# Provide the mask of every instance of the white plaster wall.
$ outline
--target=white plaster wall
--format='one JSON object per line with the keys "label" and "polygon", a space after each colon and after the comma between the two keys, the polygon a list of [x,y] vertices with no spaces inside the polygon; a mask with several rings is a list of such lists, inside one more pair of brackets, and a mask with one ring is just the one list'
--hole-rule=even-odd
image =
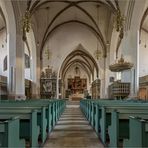
{"label": "white plaster wall", "polygon": [[[82,45],[95,59],[94,52],[96,51],[97,47],[97,40],[93,33],[82,25],[77,24],[73,23],[75,24],[68,24],[56,30],[47,43],[44,47],[43,58],[43,69],[47,67],[48,65],[54,68],[52,69],[58,72],[61,66],[63,61],[67,56],[70,53],[75,49],[76,49],[79,44],[83,44]],[[49,48],[47,49],[49,49],[51,55],[49,60],[48,61],[47,56],[45,53],[45,49]],[[102,50],[100,43],[98,49],[101,50]],[[100,68],[102,68],[102,65],[100,65]]]}
{"label": "white plaster wall", "polygon": [[[0,34],[0,75],[7,76],[7,71],[4,71],[3,66],[4,62],[3,64],[5,56],[8,55],[7,47],[6,36],[6,30],[5,29],[1,31]],[[25,71],[25,79],[29,79],[30,81],[31,77],[30,72],[30,68],[25,68],[24,73]],[[27,48],[25,43],[24,42],[25,48],[25,52],[28,56],[29,54],[29,52]],[[2,46],[3,44],[3,48]]]}
{"label": "white plaster wall", "polygon": [[[105,39],[105,43],[107,37],[108,27],[110,27],[113,25],[109,23],[110,19],[110,15],[111,13],[106,7],[102,6],[99,7],[97,11],[97,4],[93,3],[92,4],[88,3],[85,4],[83,3],[79,5],[84,9],[90,14],[91,14],[98,25],[102,34]],[[39,9],[39,11],[35,13],[35,16],[37,20],[38,26],[39,26],[37,31],[38,37],[38,39],[41,43],[43,35],[47,26],[51,21],[56,14],[67,5],[63,4],[65,3],[52,3],[50,4],[50,8],[48,11],[45,9]],[[59,15],[57,19],[55,20],[50,28],[51,29],[55,26],[65,21],[72,20],[78,20],[87,23],[92,26],[97,30],[96,26],[92,23],[92,21],[84,12],[79,9],[75,7],[71,7]],[[40,21],[40,18],[42,18],[42,21]],[[98,15],[97,13],[98,11]],[[46,17],[43,17],[44,16]]]}
{"label": "white plaster wall", "polygon": [[[131,84],[131,92],[130,96],[132,97],[136,97],[139,89],[139,33],[140,23],[142,18],[143,12],[146,2],[146,0],[142,0],[140,1],[136,0],[135,3],[132,16],[130,30],[129,30],[126,32],[121,44],[120,48],[119,48],[121,53],[124,55],[126,61],[128,61],[134,64],[133,68],[130,70],[122,72],[122,81],[125,82],[130,82]],[[137,11],[138,10],[140,11]]]}
{"label": "white plaster wall", "polygon": [[[4,71],[3,67],[4,63],[3,64],[4,60],[4,59],[7,54],[8,50],[7,50],[6,35],[6,30],[5,29],[1,31],[0,34],[0,75],[7,76],[7,71]],[[7,59],[8,61],[8,56]],[[3,44],[3,48],[2,46]]]}
{"label": "white plaster wall", "polygon": [[[42,57],[43,55],[43,60],[42,64],[43,70],[49,65],[52,69],[58,73],[64,60],[73,50],[77,49],[78,45],[81,44],[91,55],[95,59],[96,59],[94,55],[94,54],[97,49],[97,43],[98,41],[95,35],[87,28],[82,25],[74,23],[73,24],[69,24],[65,25],[60,28],[58,28],[50,38],[44,47],[44,51]],[[98,65],[99,69],[99,78],[102,79],[102,74],[104,70],[104,59],[102,58],[98,61],[96,61]],[[45,49],[46,50],[49,49],[50,54],[50,58],[48,61],[47,56],[45,53]],[[98,43],[98,49],[102,51],[102,49],[100,43]],[[96,79],[96,77],[93,78]],[[90,88],[90,86],[87,87]]]}
{"label": "white plaster wall", "polygon": [[[3,67],[4,63],[4,59],[6,55],[8,55],[7,45],[6,38],[6,30],[5,29],[1,31],[0,34],[0,75],[7,76],[7,71],[9,70],[5,71],[4,71]],[[26,79],[30,79],[30,70],[31,69],[27,68],[25,70],[25,77]],[[28,56],[29,54],[28,50],[25,44],[25,52]],[[3,44],[3,48],[2,46]],[[8,58],[7,59],[8,61]]]}
{"label": "white plaster wall", "polygon": [[[148,75],[148,33],[143,30],[141,30],[140,42],[141,40],[139,47],[139,77],[143,77],[142,76]],[[146,44],[146,48],[145,46]]]}

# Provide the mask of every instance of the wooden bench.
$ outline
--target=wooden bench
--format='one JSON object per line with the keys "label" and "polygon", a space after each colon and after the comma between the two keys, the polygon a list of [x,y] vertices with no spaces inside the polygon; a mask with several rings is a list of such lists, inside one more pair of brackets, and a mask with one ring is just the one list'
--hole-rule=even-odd
{"label": "wooden bench", "polygon": [[130,123],[129,127],[130,131],[129,132],[129,138],[124,140],[123,143],[123,147],[148,147],[148,122],[146,120],[140,119],[136,117],[132,117],[132,115],[129,120],[129,125]]}
{"label": "wooden bench", "polygon": [[40,132],[40,129],[37,123],[37,112],[35,109],[34,111],[30,110],[22,110],[24,109],[20,110],[14,109],[13,110],[9,109],[3,109],[1,110],[0,108],[0,120],[4,120],[8,119],[13,116],[19,116],[20,120],[20,137],[30,141],[30,146],[33,147],[37,147],[39,146],[38,141],[39,136]]}
{"label": "wooden bench", "polygon": [[[32,110],[36,110],[37,112],[36,118],[37,126],[39,126],[41,135],[42,143],[44,143],[46,139],[47,135],[46,129],[47,131],[47,128],[49,133],[57,121],[59,117],[64,110],[65,106],[65,101],[59,100],[54,101],[42,100],[30,100],[28,101],[1,101],[0,106],[0,113],[3,113],[3,116],[13,115],[21,115],[21,129],[27,136],[25,137],[29,137],[28,133],[27,135],[27,130],[24,130],[28,127],[31,127],[27,129],[32,129],[33,131],[33,128],[38,129],[33,124],[29,126],[29,122],[32,121],[30,117],[28,121],[28,119],[24,119],[26,118],[26,114],[29,112],[31,113]],[[33,142],[31,137],[31,141],[32,143],[31,145],[32,147],[37,146],[36,141],[38,140],[33,140]],[[38,136],[34,136],[37,137],[34,139],[38,139]],[[3,117],[1,116],[0,116],[1,119]]]}
{"label": "wooden bench", "polygon": [[[44,106],[42,107],[34,107],[36,106],[25,107],[22,105],[18,106],[14,104],[11,106],[10,104],[8,107],[8,103],[5,107],[4,105],[5,104],[0,104],[0,110],[2,111],[3,109],[3,113],[7,111],[5,110],[8,110],[8,114],[12,114],[12,113],[16,115],[17,114],[21,115],[19,114],[27,112],[29,111],[31,114],[32,110],[37,110],[37,124],[40,128],[41,137],[42,143],[44,143],[46,139],[47,135],[46,128],[47,130],[47,123],[46,114],[45,110],[46,111]],[[24,130],[23,127],[22,130]],[[2,108],[1,105],[3,106]],[[27,123],[27,118],[26,121]]]}
{"label": "wooden bench", "polygon": [[[108,104],[100,106],[99,111],[99,115],[95,115],[99,117],[97,118],[99,119],[95,118],[97,121],[95,121],[96,125],[98,122],[98,127],[100,127],[100,135],[103,142],[104,143],[106,143],[106,132],[108,129],[108,128],[111,124],[112,119],[111,118],[111,114],[115,109],[119,112],[123,112],[127,110],[129,111],[126,116],[126,117],[131,115],[131,113],[136,114],[144,112],[142,111],[147,111],[148,105],[148,104],[132,103],[121,103],[117,104],[112,104],[110,105]],[[101,117],[99,116],[100,114],[101,116]]]}
{"label": "wooden bench", "polygon": [[[144,116],[143,112],[147,113],[146,114],[145,116],[147,116],[148,114],[147,110],[148,106],[148,104],[147,102],[131,100],[130,101],[114,100],[81,100],[81,101],[80,105],[82,110],[86,117],[89,121],[92,126],[96,131],[99,136],[100,134],[101,139],[104,144],[106,144],[107,136],[106,138],[108,131],[108,127],[111,125],[110,129],[109,127],[110,135],[109,133],[110,139],[110,146],[118,146],[118,138],[124,138],[129,136],[127,135],[126,135],[122,127],[125,126],[128,132],[128,117],[131,115],[135,115]],[[120,128],[119,128],[113,123],[117,123],[116,118],[112,119],[113,114],[111,117],[112,112],[116,109],[120,114],[119,120],[120,122]],[[117,136],[119,135],[115,133],[115,136],[114,134],[115,128],[117,128],[119,132],[119,129],[120,129],[120,137]],[[127,117],[125,118],[122,120],[123,117]],[[128,113],[127,111],[128,109]]]}
{"label": "wooden bench", "polygon": [[18,147],[25,148],[25,140],[20,138],[20,129],[19,131],[20,125],[19,118],[17,118],[13,117],[13,118],[8,120],[0,121],[0,147]]}
{"label": "wooden bench", "polygon": [[148,119],[148,111],[145,109],[141,110],[131,109],[132,108],[125,110],[121,109],[123,110],[118,109],[113,111],[111,116],[111,124],[108,129],[109,136],[110,140],[110,142],[109,146],[112,147],[119,147],[119,140],[120,140],[124,141],[122,140],[130,138],[129,137],[129,128],[130,130],[129,121],[129,116],[136,116],[146,119]]}

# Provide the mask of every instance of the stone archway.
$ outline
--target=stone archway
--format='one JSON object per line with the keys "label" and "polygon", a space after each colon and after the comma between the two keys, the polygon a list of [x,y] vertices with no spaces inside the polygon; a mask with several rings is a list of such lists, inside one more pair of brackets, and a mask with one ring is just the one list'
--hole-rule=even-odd
{"label": "stone archway", "polygon": [[[61,89],[60,93],[62,97],[70,98],[73,100],[78,100],[85,97],[88,94],[86,93],[90,93],[90,86],[92,82],[93,81],[97,78],[96,77],[98,78],[99,73],[99,69],[97,64],[93,57],[90,55],[88,51],[84,49],[84,48],[80,43],[75,50],[74,50],[66,57],[61,66],[59,74],[59,77],[61,81]],[[93,73],[96,72],[96,74]]]}
{"label": "stone archway", "polygon": [[16,56],[16,24],[13,8],[11,1],[6,1],[2,0],[1,2],[0,0],[0,6],[4,16],[6,24],[7,34],[7,42],[8,58],[8,64],[7,79],[8,77],[7,81],[8,93],[14,95],[15,91],[14,83],[15,79],[15,68],[14,68],[16,64],[15,58]]}

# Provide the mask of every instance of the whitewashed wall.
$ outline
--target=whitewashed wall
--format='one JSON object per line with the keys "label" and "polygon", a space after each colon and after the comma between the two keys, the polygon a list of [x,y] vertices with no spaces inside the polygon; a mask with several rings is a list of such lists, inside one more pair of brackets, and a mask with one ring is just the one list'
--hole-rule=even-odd
{"label": "whitewashed wall", "polygon": [[[97,40],[93,33],[83,26],[78,24],[69,24],[67,25],[62,27],[56,30],[56,31],[48,41],[44,48],[43,57],[43,69],[47,67],[48,65],[54,68],[52,69],[58,72],[61,66],[63,61],[67,56],[70,53],[77,48],[80,43],[95,59],[94,53],[97,48]],[[46,54],[45,53],[46,49],[49,49],[50,55],[51,55],[49,61]],[[100,43],[99,45],[99,50],[102,50]],[[100,66],[101,68],[101,65]]]}
{"label": "whitewashed wall", "polygon": [[7,54],[7,50],[6,35],[6,30],[5,29],[1,31],[0,34],[0,75],[7,76],[7,71],[4,71],[3,65],[4,65],[3,61],[4,63],[4,59]]}
{"label": "whitewashed wall", "polygon": [[[4,59],[6,55],[8,55],[7,45],[6,34],[6,30],[5,29],[1,31],[0,34],[0,75],[5,76],[7,76],[7,71],[4,71],[3,64],[4,66]],[[27,68],[25,70],[25,77],[26,79],[30,79],[30,70],[31,69]],[[28,56],[29,54],[28,50],[25,44],[25,52]]]}
{"label": "whitewashed wall", "polygon": [[[139,77],[146,75],[148,75],[148,33],[143,30],[141,30],[140,42],[139,49]],[[146,44],[146,48],[145,46]]]}

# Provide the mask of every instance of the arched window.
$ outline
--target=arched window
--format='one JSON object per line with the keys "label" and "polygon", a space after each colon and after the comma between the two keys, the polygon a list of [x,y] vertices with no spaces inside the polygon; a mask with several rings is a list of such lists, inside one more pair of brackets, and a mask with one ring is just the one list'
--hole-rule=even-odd
{"label": "arched window", "polygon": [[6,71],[7,69],[7,56],[5,56],[3,64],[3,70]]}

